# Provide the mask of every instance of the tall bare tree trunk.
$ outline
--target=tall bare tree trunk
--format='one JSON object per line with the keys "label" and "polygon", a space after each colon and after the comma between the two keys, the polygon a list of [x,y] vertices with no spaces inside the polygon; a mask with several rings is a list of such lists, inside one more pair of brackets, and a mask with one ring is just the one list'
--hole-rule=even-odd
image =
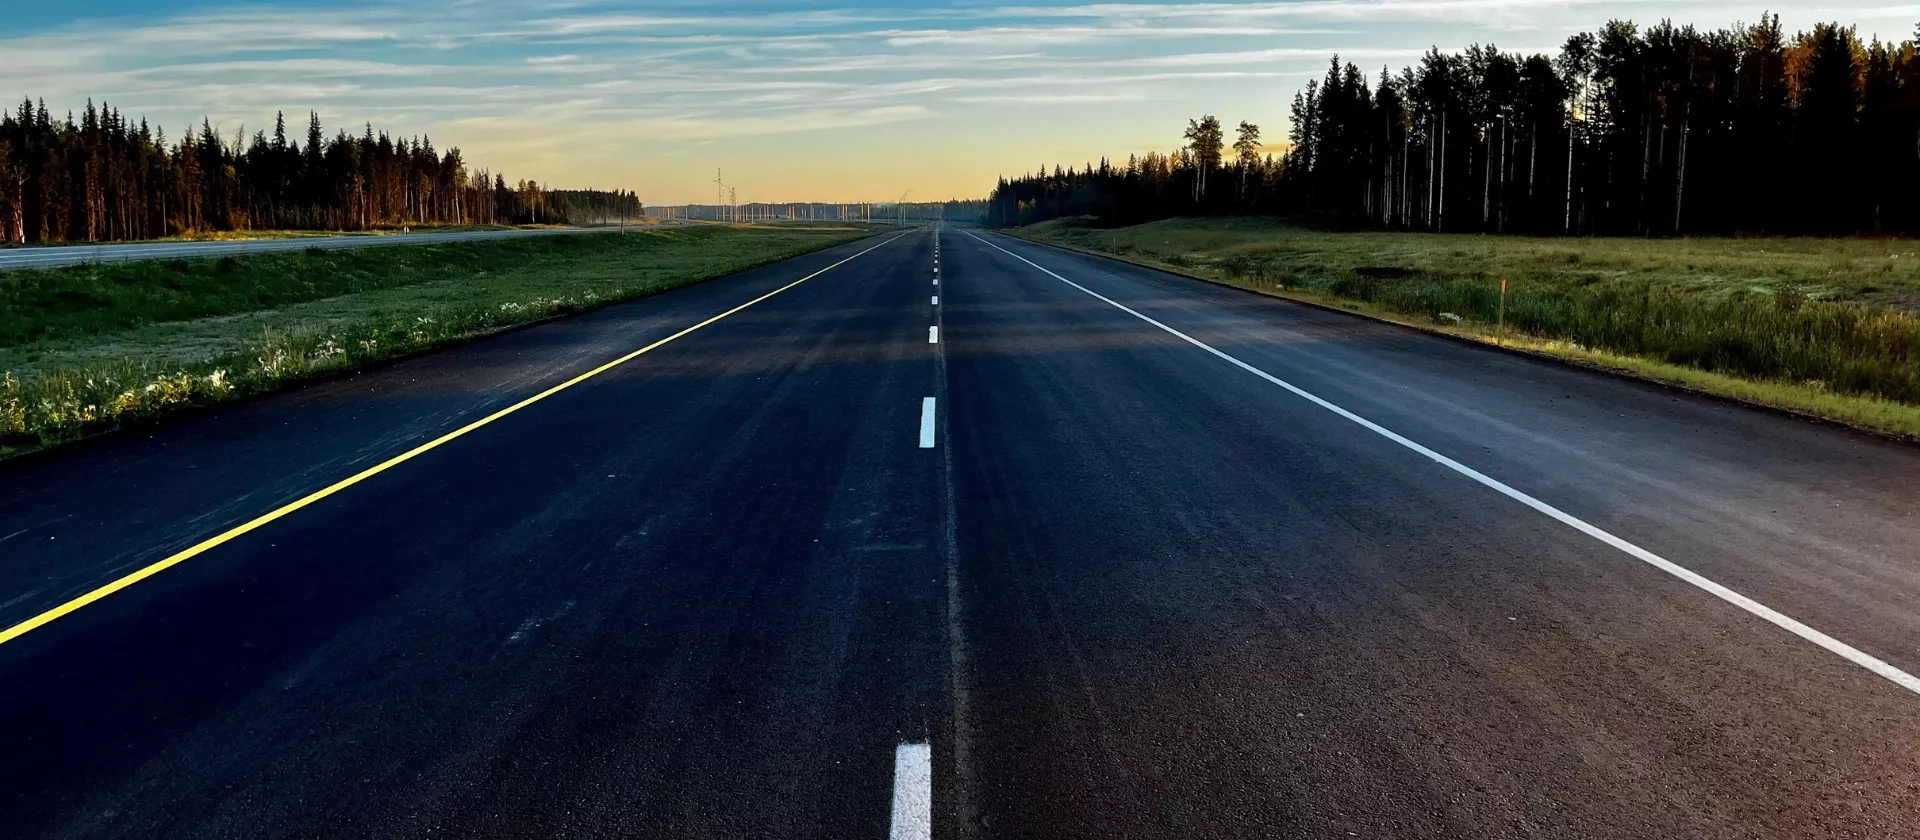
{"label": "tall bare tree trunk", "polygon": [[1513,140],[1511,127],[1507,120],[1502,118],[1501,177],[1500,183],[1502,198],[1499,216],[1499,230],[1504,234],[1511,209],[1510,189],[1512,180],[1512,150]]}
{"label": "tall bare tree trunk", "polygon": [[1529,209],[1532,209],[1532,205],[1535,194],[1535,184],[1537,172],[1538,126],[1536,121],[1533,131],[1528,132],[1529,157],[1528,162],[1528,189],[1527,193]]}
{"label": "tall bare tree trunk", "polygon": [[1494,156],[1493,152],[1495,129],[1494,124],[1490,124],[1483,141],[1483,152],[1484,156],[1482,226],[1483,233],[1491,224],[1491,190],[1493,181],[1494,163]]}
{"label": "tall bare tree trunk", "polygon": [[1687,122],[1683,121],[1680,131],[1677,159],[1677,173],[1675,189],[1674,225],[1673,230],[1676,235],[1680,233],[1682,228],[1682,215],[1686,170],[1686,157],[1689,126]]}
{"label": "tall bare tree trunk", "polygon": [[1400,158],[1400,192],[1398,204],[1398,213],[1399,221],[1402,226],[1409,226],[1407,217],[1411,208],[1409,192],[1410,144],[1411,140],[1409,131],[1408,136],[1403,136],[1403,143]]}
{"label": "tall bare tree trunk", "polygon": [[1572,230],[1573,208],[1574,156],[1574,131],[1573,126],[1570,122],[1567,127],[1568,133],[1568,145],[1566,189],[1564,233],[1571,234]]}
{"label": "tall bare tree trunk", "polygon": [[1428,118],[1428,126],[1427,163],[1428,189],[1425,196],[1426,212],[1423,221],[1427,227],[1437,229],[1435,225],[1436,196],[1438,192],[1438,157],[1437,153],[1438,139],[1433,118],[1430,114]]}
{"label": "tall bare tree trunk", "polygon": [[1440,145],[1439,156],[1439,185],[1435,226],[1435,231],[1444,231],[1445,194],[1447,184],[1446,173],[1447,164],[1446,149],[1446,144],[1448,137],[1448,112],[1443,108],[1439,141]]}

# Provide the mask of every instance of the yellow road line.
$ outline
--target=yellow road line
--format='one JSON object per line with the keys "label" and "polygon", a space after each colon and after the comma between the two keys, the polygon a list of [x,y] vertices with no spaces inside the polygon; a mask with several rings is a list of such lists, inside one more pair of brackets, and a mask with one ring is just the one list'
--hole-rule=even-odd
{"label": "yellow road line", "polygon": [[905,235],[900,233],[795,281],[585,372],[373,466],[208,539],[105,584],[0,632],[0,644],[4,644],[159,573],[388,470],[524,408],[808,281]]}

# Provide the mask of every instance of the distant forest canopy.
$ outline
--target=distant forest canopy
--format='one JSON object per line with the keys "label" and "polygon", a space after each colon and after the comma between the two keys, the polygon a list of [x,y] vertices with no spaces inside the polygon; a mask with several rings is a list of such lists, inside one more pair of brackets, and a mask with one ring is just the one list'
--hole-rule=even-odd
{"label": "distant forest canopy", "polygon": [[616,217],[623,206],[640,216],[639,200],[633,193],[550,189],[532,181],[508,182],[503,176],[467,164],[457,147],[438,153],[429,138],[396,140],[367,126],[358,138],[341,131],[327,138],[317,115],[310,114],[304,143],[288,137],[283,114],[272,131],[226,139],[206,121],[174,143],[143,119],[137,123],[110,107],[89,102],[80,118],[52,119],[44,103],[27,100],[13,113],[0,112],[0,242],[82,242],[144,239],[199,232],[280,229],[351,231],[422,224],[514,224],[594,221]]}
{"label": "distant forest canopy", "polygon": [[902,205],[891,205],[875,206],[874,216],[885,218],[899,217],[908,220],[941,220],[974,223],[979,222],[985,214],[987,202],[981,199],[950,199],[944,202],[909,202]]}
{"label": "distant forest canopy", "polygon": [[887,221],[896,220],[919,221],[944,220],[977,223],[984,219],[987,203],[985,199],[951,199],[944,202],[877,203],[873,202],[828,203],[824,202],[749,202],[736,205],[692,204],[674,205],[655,205],[652,212],[658,218],[719,221],[735,220],[745,222],[788,220],[809,221]]}
{"label": "distant forest canopy", "polygon": [[636,221],[645,215],[645,209],[635,192],[627,191],[544,189],[549,215],[559,223],[579,225],[615,224],[625,221]]}
{"label": "distant forest canopy", "polygon": [[1744,233],[1920,235],[1920,26],[1913,41],[1864,43],[1853,29],[1827,23],[1788,38],[1773,15],[1710,33],[1664,23],[1644,30],[1625,20],[1569,38],[1556,56],[1521,56],[1478,45],[1459,55],[1432,50],[1415,66],[1370,82],[1356,66],[1334,59],[1324,79],[1311,82],[1293,100],[1289,150],[1279,158],[1262,154],[1258,126],[1241,122],[1230,155],[1222,125],[1211,116],[1189,122],[1185,146],[1173,152],[1001,180],[991,200],[988,223],[1006,225],[1088,214],[1119,225],[1183,215],[1265,213],[1308,214],[1338,225],[1441,231],[1627,235]]}

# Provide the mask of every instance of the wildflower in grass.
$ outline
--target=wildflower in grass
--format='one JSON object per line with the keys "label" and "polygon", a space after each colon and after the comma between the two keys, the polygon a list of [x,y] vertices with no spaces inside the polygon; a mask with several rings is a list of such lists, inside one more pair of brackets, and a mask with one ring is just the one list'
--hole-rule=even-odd
{"label": "wildflower in grass", "polygon": [[280,349],[275,349],[270,353],[258,357],[259,368],[261,373],[271,379],[280,377],[291,369],[290,359],[285,351]]}
{"label": "wildflower in grass", "polygon": [[0,437],[13,434],[23,434],[26,430],[27,415],[25,403],[21,396],[21,385],[9,371],[0,376]]}

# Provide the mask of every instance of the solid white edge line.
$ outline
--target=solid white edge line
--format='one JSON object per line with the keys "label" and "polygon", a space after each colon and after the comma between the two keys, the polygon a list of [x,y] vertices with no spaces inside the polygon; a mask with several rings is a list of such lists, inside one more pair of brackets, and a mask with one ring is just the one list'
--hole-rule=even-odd
{"label": "solid white edge line", "polygon": [[930,344],[937,344],[939,340],[939,328],[936,324],[929,327],[928,342]]}
{"label": "solid white edge line", "polygon": [[936,397],[924,397],[922,404],[919,432],[919,448],[925,449],[934,447],[936,414]]}
{"label": "solid white edge line", "polygon": [[1211,354],[1477,482],[1770,623],[1882,677],[1915,694],[1920,694],[1920,678],[1744,595],[1561,510],[1268,373],[1056,273],[971,232],[963,233],[1087,294],[1132,315]]}
{"label": "solid white edge line", "polygon": [[894,770],[894,784],[889,839],[894,840],[929,840],[932,836],[932,773],[930,744],[924,743],[901,744],[896,748]]}

